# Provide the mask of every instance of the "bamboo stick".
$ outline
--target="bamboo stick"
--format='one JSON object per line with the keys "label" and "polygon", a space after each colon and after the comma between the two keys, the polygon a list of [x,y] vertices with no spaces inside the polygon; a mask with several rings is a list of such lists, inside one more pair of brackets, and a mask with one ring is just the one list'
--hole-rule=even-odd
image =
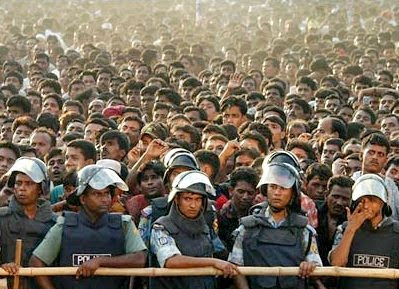
{"label": "bamboo stick", "polygon": [[[21,265],[22,251],[22,241],[21,239],[17,239],[16,241],[15,254],[15,264],[19,266]],[[19,283],[20,279],[19,275],[15,275],[14,277],[13,284],[13,289],[19,289]]]}
{"label": "bamboo stick", "polygon": [[[162,268],[99,268],[94,275],[103,276],[147,276],[151,277],[162,276],[191,276],[222,275],[222,272],[212,267],[203,267],[199,268],[172,269]],[[311,276],[353,277],[366,278],[376,278],[399,279],[399,269],[350,268],[338,267],[321,267],[315,269]],[[248,276],[254,276],[258,275],[269,276],[293,276],[298,275],[299,267],[238,267],[240,274]],[[53,276],[57,275],[70,276],[76,274],[77,267],[48,267],[38,268],[32,267],[30,268],[20,268],[19,272],[19,276]],[[0,268],[0,276],[9,276],[4,270]]]}

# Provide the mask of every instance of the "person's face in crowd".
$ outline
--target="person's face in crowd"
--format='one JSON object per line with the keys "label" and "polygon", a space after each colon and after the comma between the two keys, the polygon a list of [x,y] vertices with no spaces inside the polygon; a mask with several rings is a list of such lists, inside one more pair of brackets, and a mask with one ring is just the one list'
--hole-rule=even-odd
{"label": "person's face in crowd", "polygon": [[258,71],[255,70],[249,73],[249,75],[254,79],[256,84],[256,88],[260,88],[259,87],[261,83],[263,78],[262,74]]}
{"label": "person's face in crowd", "polygon": [[6,122],[8,123],[3,123],[1,127],[0,136],[0,140],[3,141],[11,141],[13,137],[12,126],[12,122]]}
{"label": "person's face in crowd", "polygon": [[48,72],[49,66],[49,61],[48,63],[47,59],[43,58],[37,58],[34,63],[40,66],[41,70],[44,72]]}
{"label": "person's face in crowd", "polygon": [[328,145],[324,145],[321,157],[321,163],[325,164],[331,167],[333,160],[334,155],[341,150],[339,148],[337,145],[329,144]]}
{"label": "person's face in crowd", "polygon": [[183,99],[188,101],[191,100],[191,93],[194,89],[194,87],[192,86],[181,86],[181,94]]}
{"label": "person's face in crowd", "polygon": [[349,74],[343,74],[342,76],[342,80],[347,87],[351,87],[352,82],[354,77],[355,77],[355,75]]}
{"label": "person's face in crowd", "polygon": [[287,77],[291,78],[295,78],[296,76],[296,74],[298,70],[298,66],[293,62],[288,62],[285,66],[285,73],[287,76]]}
{"label": "person's face in crowd", "polygon": [[199,105],[199,109],[200,108],[204,109],[207,114],[208,121],[212,121],[218,114],[218,113],[215,106],[212,102],[207,100],[203,100]]}
{"label": "person's face in crowd", "polygon": [[256,188],[252,185],[246,181],[241,180],[241,181],[236,182],[238,183],[233,187],[229,188],[229,191],[233,205],[240,211],[244,211],[246,212],[253,204],[254,200],[256,196]]}
{"label": "person's face in crowd", "polygon": [[243,140],[242,140],[239,145],[240,145],[240,148],[244,148],[253,149],[260,153],[262,155],[264,154],[261,151],[258,141],[254,139],[247,138]]}
{"label": "person's face in crowd", "polygon": [[183,193],[178,193],[175,199],[175,202],[181,214],[185,217],[189,219],[196,219],[203,209],[203,204],[204,198],[202,195],[188,192],[181,192]]}
{"label": "person's face in crowd", "polygon": [[392,82],[390,78],[387,74],[383,74],[382,73],[378,74],[378,75],[377,79],[379,83],[385,86],[391,86],[392,84]]}
{"label": "person's face in crowd", "polygon": [[134,146],[138,143],[140,134],[141,126],[137,121],[131,120],[125,120],[120,124],[119,129],[122,132],[126,134],[129,138],[131,145]]}
{"label": "person's face in crowd", "polygon": [[183,114],[192,122],[190,123],[193,123],[199,121],[201,121],[200,113],[198,111],[194,110],[190,111],[188,111]]}
{"label": "person's face in crowd", "polygon": [[295,147],[291,149],[291,152],[299,159],[297,160],[303,161],[301,160],[306,160],[308,159],[308,155],[305,150],[302,150],[304,149],[297,147]]}
{"label": "person's face in crowd", "polygon": [[60,71],[68,67],[68,59],[65,57],[58,57],[57,60],[56,65],[58,70]]}
{"label": "person's face in crowd", "polygon": [[183,140],[191,144],[192,142],[191,136],[190,133],[180,130],[175,130],[173,133],[173,135],[175,138]]}
{"label": "person's face in crowd", "polygon": [[384,146],[368,144],[364,149],[362,153],[362,169],[363,173],[370,173],[379,174],[382,170],[386,163],[387,159],[388,152]]}
{"label": "person's face in crowd", "polygon": [[7,106],[7,110],[8,116],[9,118],[13,118],[14,119],[25,114],[22,107],[18,106]]}
{"label": "person's face in crowd", "polygon": [[211,151],[217,154],[218,155],[222,152],[226,144],[227,143],[222,140],[218,139],[211,139],[207,140],[204,148],[209,151]]}
{"label": "person's face in crowd", "polygon": [[243,81],[242,86],[244,88],[249,92],[255,91],[256,89],[256,85],[255,80],[251,79],[247,79]]}
{"label": "person's face in crowd", "polygon": [[313,95],[313,91],[310,86],[309,86],[305,83],[299,83],[297,87],[297,94],[301,96],[301,98],[307,101],[310,101],[312,99]]}
{"label": "person's face in crowd", "polygon": [[293,188],[285,188],[276,184],[268,184],[267,187],[267,199],[270,206],[278,210],[284,210],[288,206],[291,201],[293,197]]}
{"label": "person's face in crowd", "polygon": [[5,79],[4,84],[5,85],[11,85],[15,87],[18,91],[21,89],[22,85],[22,83],[20,83],[18,78],[13,76],[9,76]]}
{"label": "person's face in crowd", "polygon": [[57,101],[53,98],[49,97],[51,98],[48,98],[43,102],[42,113],[46,112],[50,113],[55,116],[58,117],[61,111]]}
{"label": "person's face in crowd", "polygon": [[361,57],[359,61],[359,65],[363,70],[368,69],[372,69],[373,64],[370,58],[366,57]]}
{"label": "person's face in crowd", "polygon": [[121,71],[119,76],[126,80],[127,81],[133,77],[133,75],[132,71],[128,70],[129,69],[125,69]]}
{"label": "person's face in crowd", "polygon": [[285,108],[288,120],[292,120],[299,119],[305,120],[308,118],[303,109],[298,103],[292,102],[288,102]]}
{"label": "person's face in crowd", "polygon": [[15,162],[16,161],[17,157],[14,151],[8,148],[0,148],[0,178],[10,169]]}
{"label": "person's face in crowd", "polygon": [[276,76],[279,72],[279,68],[274,66],[273,63],[273,61],[269,60],[265,61],[264,60],[262,67],[262,72],[265,78],[270,79]]}
{"label": "person's face in crowd", "polygon": [[95,87],[96,85],[96,81],[94,77],[95,76],[89,75],[85,75],[83,76],[82,77],[82,81],[84,82],[85,88],[85,89],[89,89]]}
{"label": "person's face in crowd", "polygon": [[237,106],[227,107],[223,112],[223,124],[229,124],[233,125],[237,128],[239,128],[245,121],[246,120],[245,115],[242,114],[239,107]]}
{"label": "person's face in crowd", "polygon": [[379,110],[386,110],[390,111],[394,104],[396,100],[396,98],[392,95],[383,95],[381,99],[380,100],[379,106]]}
{"label": "person's face in crowd", "polygon": [[44,97],[49,94],[54,93],[56,93],[53,87],[49,86],[45,86],[41,88],[40,93],[42,96],[43,97]]}
{"label": "person's face in crowd", "polygon": [[385,173],[385,176],[390,178],[394,181],[397,186],[399,185],[399,165],[393,164],[391,164],[388,168]]}
{"label": "person's face in crowd", "polygon": [[78,171],[87,165],[91,164],[94,162],[91,160],[86,160],[84,155],[81,149],[79,148],[71,147],[67,147],[65,153],[65,164],[66,172],[70,172],[74,170]]}
{"label": "person's face in crowd", "polygon": [[151,115],[155,102],[155,96],[152,94],[147,93],[143,95],[141,95],[141,107],[146,114]]}
{"label": "person's face in crowd", "polygon": [[72,85],[69,93],[69,97],[72,99],[75,99],[76,97],[76,96],[85,91],[85,85],[82,83],[77,83],[73,85]]}
{"label": "person's face in crowd", "polygon": [[264,93],[265,95],[265,99],[266,103],[269,103],[281,107],[283,106],[283,102],[284,100],[280,94],[279,90],[275,88],[267,88]]}
{"label": "person's face in crowd", "polygon": [[346,171],[346,175],[350,177],[356,172],[361,171],[361,168],[362,164],[360,160],[353,159],[349,159],[347,160]]}
{"label": "person's face in crowd", "polygon": [[350,206],[351,199],[351,195],[352,193],[351,188],[346,187],[342,187],[338,185],[333,185],[329,193],[326,198],[327,207],[328,209],[328,213],[333,217],[337,217],[337,218],[345,214],[346,212],[346,207]]}
{"label": "person's face in crowd", "polygon": [[383,54],[386,59],[396,58],[396,54],[394,49],[392,48],[387,48],[383,50]]}
{"label": "person's face in crowd", "polygon": [[140,90],[138,89],[129,89],[128,91],[127,89],[127,93],[126,98],[127,96],[127,102],[129,106],[137,107],[140,108],[141,106],[141,101]]}
{"label": "person's face in crowd", "polygon": [[325,98],[317,97],[315,99],[315,110],[319,110],[324,108],[325,106],[325,102],[326,102]]}
{"label": "person's face in crowd", "polygon": [[41,98],[35,95],[31,95],[29,94],[25,97],[27,97],[31,104],[31,115],[35,116],[39,114],[41,109]]}
{"label": "person's face in crowd", "polygon": [[348,144],[344,146],[343,145],[342,151],[344,155],[347,155],[353,153],[360,153],[361,151],[361,145],[359,144]]}
{"label": "person's face in crowd", "polygon": [[88,107],[88,115],[90,115],[97,112],[101,113],[105,107],[105,103],[102,100],[96,99],[92,101],[91,101]]}
{"label": "person's face in crowd", "polygon": [[338,115],[342,117],[347,123],[351,121],[353,113],[353,109],[349,107],[344,107],[340,109]]}
{"label": "person's face in crowd", "polygon": [[140,139],[139,142],[139,144],[141,155],[147,150],[147,148],[154,138],[151,136],[147,134],[143,134]]}
{"label": "person's face in crowd", "polygon": [[97,83],[97,87],[103,92],[108,92],[109,90],[110,83],[111,79],[111,75],[107,73],[102,73],[98,75],[96,85]]}
{"label": "person's face in crowd", "polygon": [[274,145],[275,145],[281,142],[281,140],[285,138],[285,131],[282,130],[281,126],[277,123],[273,122],[269,120],[266,120],[265,125],[268,127],[272,134],[272,141]]}
{"label": "person's face in crowd", "polygon": [[308,196],[314,200],[319,200],[324,201],[325,199],[325,195],[327,191],[327,180],[323,180],[319,176],[315,176],[305,184],[305,191]]}
{"label": "person's face in crowd", "polygon": [[65,172],[65,168],[64,159],[62,155],[54,155],[53,157],[49,159],[47,163],[47,167],[49,174],[50,179],[52,180],[54,184],[58,184],[62,183]]}
{"label": "person's face in crowd", "polygon": [[364,124],[366,127],[370,127],[372,123],[371,121],[371,117],[366,111],[362,110],[357,110],[359,111],[356,111],[354,116],[353,117],[353,121],[356,122]]}
{"label": "person's face in crowd", "polygon": [[14,192],[15,190],[14,195],[18,203],[24,206],[35,204],[37,201],[41,192],[41,188],[40,184],[36,183],[27,175],[23,173],[17,173],[16,178],[15,176]]}
{"label": "person's face in crowd", "polygon": [[80,202],[84,209],[88,212],[90,216],[97,218],[105,214],[109,211],[111,205],[112,199],[109,187],[101,190],[96,190],[88,186],[87,192],[80,196]]}
{"label": "person's face in crowd", "polygon": [[398,68],[398,63],[395,61],[388,61],[386,65],[388,71],[389,70],[394,76],[397,72]]}
{"label": "person's face in crowd", "polygon": [[230,77],[234,72],[234,70],[233,66],[228,64],[225,64],[220,67],[220,74]]}
{"label": "person's face in crowd", "polygon": [[158,110],[154,110],[152,116],[153,114],[153,122],[160,122],[165,123],[167,121],[168,113],[169,113],[168,109],[156,109]]}
{"label": "person's face in crowd", "polygon": [[114,139],[109,139],[102,142],[100,150],[100,155],[101,159],[111,159],[115,160],[120,161],[123,159],[126,154],[125,150],[120,148],[118,141],[115,137]]}
{"label": "person's face in crowd", "polygon": [[381,131],[385,134],[388,139],[390,138],[392,132],[399,129],[399,122],[397,118],[393,116],[389,117],[385,117],[381,122]]}
{"label": "person's face in crowd", "polygon": [[298,138],[301,134],[306,133],[306,129],[305,126],[301,125],[293,125],[288,127],[287,134],[288,141],[292,139],[294,139]]}
{"label": "person's face in crowd", "polygon": [[148,68],[145,66],[141,66],[137,68],[135,72],[135,76],[136,80],[144,83],[149,79],[150,75]]}
{"label": "person's face in crowd", "polygon": [[86,125],[84,132],[84,139],[93,143],[96,143],[97,137],[102,129],[104,128],[102,125],[94,123],[90,123]]}
{"label": "person's face in crowd", "polygon": [[344,65],[343,63],[337,63],[335,64],[334,64],[332,68],[333,72],[333,75],[339,78],[341,78],[342,74],[342,72]]}
{"label": "person's face in crowd", "polygon": [[237,156],[235,160],[235,169],[241,167],[250,167],[254,160],[254,158],[253,158],[247,154],[242,154],[238,156]]}
{"label": "person's face in crowd", "polygon": [[165,189],[163,182],[162,176],[156,174],[153,169],[149,169],[145,171],[144,172],[141,181],[140,185],[141,193],[148,198],[152,198],[160,196],[164,193]]}
{"label": "person's face in crowd", "polygon": [[44,155],[48,153],[51,148],[51,137],[46,133],[40,132],[36,132],[31,135],[30,142],[30,144],[35,150],[38,157],[39,158],[43,159]]}
{"label": "person's face in crowd", "polygon": [[360,199],[360,201],[363,206],[363,210],[367,212],[370,216],[368,219],[372,222],[373,219],[377,219],[382,218],[382,210],[384,206],[384,202],[379,198],[375,196],[365,196]]}
{"label": "person's face in crowd", "polygon": [[74,132],[83,134],[84,133],[84,129],[85,127],[84,123],[76,121],[72,121],[67,125],[66,132],[66,133],[70,133]]}
{"label": "person's face in crowd", "polygon": [[32,129],[29,127],[25,125],[19,125],[15,130],[13,134],[12,141],[15,144],[20,144],[20,142],[24,139],[29,139],[31,132],[32,134]]}
{"label": "person's face in crowd", "polygon": [[337,113],[339,111],[341,104],[339,99],[337,99],[333,98],[335,99],[330,99],[326,100],[325,107],[325,109],[329,110],[334,113]]}
{"label": "person's face in crowd", "polygon": [[399,147],[397,146],[392,145],[391,144],[390,149],[389,157],[395,156],[399,156]]}

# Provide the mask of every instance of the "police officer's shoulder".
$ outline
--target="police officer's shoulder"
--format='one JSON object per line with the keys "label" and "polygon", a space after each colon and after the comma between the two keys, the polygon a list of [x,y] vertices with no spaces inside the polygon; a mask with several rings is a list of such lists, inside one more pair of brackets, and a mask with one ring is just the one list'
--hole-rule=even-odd
{"label": "police officer's shoulder", "polygon": [[395,233],[399,233],[399,221],[395,220],[392,218],[391,218],[392,220],[393,230]]}
{"label": "police officer's shoulder", "polygon": [[266,207],[267,207],[268,203],[266,201],[261,203],[260,203],[253,206],[249,209],[249,215],[254,215],[259,214],[262,210],[263,209]]}
{"label": "police officer's shoulder", "polygon": [[[155,226],[159,226],[159,225],[163,227],[163,230],[167,231],[171,234],[176,234],[179,232],[179,228],[171,222],[168,216],[163,216],[159,218],[158,218],[153,225],[153,229],[156,228]],[[157,227],[158,228],[160,227]]]}
{"label": "police officer's shoulder", "polygon": [[317,236],[317,232],[312,226],[308,224],[307,226],[306,224],[306,228],[313,236]]}
{"label": "police officer's shoulder", "polygon": [[243,217],[240,219],[240,224],[244,226],[245,227],[253,227],[257,225],[256,217],[254,215],[251,215]]}
{"label": "police officer's shoulder", "polygon": [[7,206],[5,207],[0,207],[0,217],[4,217],[12,214],[12,210]]}

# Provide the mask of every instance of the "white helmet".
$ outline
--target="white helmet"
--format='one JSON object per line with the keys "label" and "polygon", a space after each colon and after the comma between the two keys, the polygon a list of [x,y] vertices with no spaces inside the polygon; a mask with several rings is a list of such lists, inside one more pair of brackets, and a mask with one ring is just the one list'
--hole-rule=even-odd
{"label": "white helmet", "polygon": [[214,189],[208,177],[205,173],[198,171],[187,171],[181,173],[177,175],[172,184],[172,189],[168,196],[168,202],[171,202],[179,192],[190,192],[203,195],[203,196],[207,197],[210,195],[215,196],[216,194]]}
{"label": "white helmet", "polygon": [[359,199],[364,196],[375,196],[381,199],[385,204],[389,204],[388,191],[384,179],[379,176],[375,174],[365,174],[358,178],[353,186],[352,201],[356,202]]}
{"label": "white helmet", "polygon": [[9,178],[8,177],[7,187],[14,187],[15,182],[16,172],[20,172],[25,174],[31,178],[33,182],[42,184],[42,193],[45,195],[49,193],[51,184],[48,174],[47,168],[44,162],[38,158],[32,157],[19,157],[15,162],[8,172],[6,174]]}
{"label": "white helmet", "polygon": [[117,187],[123,191],[128,191],[128,187],[124,181],[120,178],[114,170],[97,165],[90,165],[86,166],[78,172],[78,186],[76,196],[80,196],[88,186],[96,190],[101,190],[107,187],[112,185]]}

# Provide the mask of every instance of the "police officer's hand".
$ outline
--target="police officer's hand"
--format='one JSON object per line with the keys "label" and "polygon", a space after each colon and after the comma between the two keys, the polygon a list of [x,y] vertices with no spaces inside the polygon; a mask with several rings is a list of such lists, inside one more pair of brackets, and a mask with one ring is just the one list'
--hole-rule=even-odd
{"label": "police officer's hand", "polygon": [[5,271],[11,275],[14,275],[18,273],[19,271],[19,265],[16,264],[12,262],[13,263],[6,263],[1,265],[2,269],[6,270]]}
{"label": "police officer's hand", "polygon": [[214,261],[213,267],[214,267],[219,270],[223,271],[223,275],[225,278],[230,277],[230,278],[237,275],[238,274],[238,270],[236,265],[226,261],[218,259],[213,259]]}
{"label": "police officer's hand", "polygon": [[81,277],[89,277],[93,275],[94,275],[95,271],[99,268],[101,264],[100,262],[100,258],[96,258],[92,259],[83,263],[78,269],[76,273],[76,279],[78,279]]}
{"label": "police officer's hand", "polygon": [[309,262],[304,261],[300,263],[299,270],[299,277],[306,278],[304,277],[309,277],[316,267],[315,263]]}
{"label": "police officer's hand", "polygon": [[348,207],[346,208],[347,214],[348,225],[347,229],[351,230],[356,231],[361,227],[365,220],[369,219],[371,217],[371,213],[363,208],[363,204],[364,203],[360,202],[355,209],[353,213],[351,213],[349,208]]}

